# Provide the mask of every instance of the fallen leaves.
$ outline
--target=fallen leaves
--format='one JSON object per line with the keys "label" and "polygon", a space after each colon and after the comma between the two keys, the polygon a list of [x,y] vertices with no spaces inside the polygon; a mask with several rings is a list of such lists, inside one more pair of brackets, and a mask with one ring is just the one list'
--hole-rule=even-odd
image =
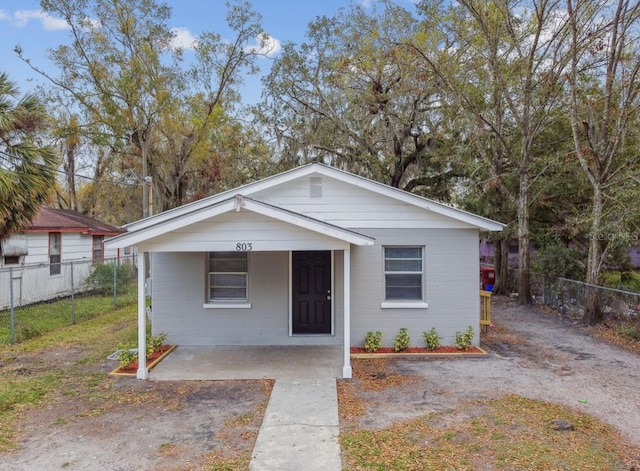
{"label": "fallen leaves", "polygon": [[[532,471],[571,469],[589,470],[626,469],[640,456],[640,450],[629,445],[613,428],[570,408],[542,401],[510,395],[502,398],[488,401],[472,401],[454,410],[439,412],[396,423],[389,427],[377,430],[357,429],[345,430],[341,435],[344,457],[344,470],[385,469],[421,470],[430,469],[463,471],[481,469],[524,469]],[[575,424],[575,431],[557,432],[549,426],[555,420],[565,420]]]}

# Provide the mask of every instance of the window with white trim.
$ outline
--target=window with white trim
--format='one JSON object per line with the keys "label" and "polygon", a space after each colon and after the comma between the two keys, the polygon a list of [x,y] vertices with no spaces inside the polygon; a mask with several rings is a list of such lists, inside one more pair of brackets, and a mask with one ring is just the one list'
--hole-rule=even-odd
{"label": "window with white trim", "polygon": [[385,300],[390,301],[423,301],[423,247],[384,247],[384,262]]}
{"label": "window with white trim", "polygon": [[208,269],[209,291],[208,298],[209,302],[232,302],[247,301],[248,297],[248,256],[247,252],[209,252]]}

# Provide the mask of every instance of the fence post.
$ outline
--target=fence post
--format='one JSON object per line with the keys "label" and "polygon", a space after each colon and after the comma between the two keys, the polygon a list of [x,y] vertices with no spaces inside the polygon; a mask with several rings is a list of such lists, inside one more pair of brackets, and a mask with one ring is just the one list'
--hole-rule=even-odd
{"label": "fence post", "polygon": [[71,307],[72,321],[72,325],[76,325],[75,307],[75,303],[74,282],[74,270],[73,261],[70,262],[71,276]]}
{"label": "fence post", "polygon": [[11,266],[9,269],[9,288],[10,294],[9,292],[10,302],[10,342],[12,345],[15,341],[15,314],[13,298],[14,298],[13,291],[13,269]]}
{"label": "fence post", "polygon": [[117,267],[114,259],[113,268],[113,306],[115,310],[117,307]]}

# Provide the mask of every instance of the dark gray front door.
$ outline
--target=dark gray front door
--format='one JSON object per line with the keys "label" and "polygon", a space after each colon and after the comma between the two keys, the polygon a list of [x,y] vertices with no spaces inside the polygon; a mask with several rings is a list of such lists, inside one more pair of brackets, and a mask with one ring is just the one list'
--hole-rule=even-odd
{"label": "dark gray front door", "polygon": [[299,251],[292,254],[292,334],[331,334],[331,251]]}

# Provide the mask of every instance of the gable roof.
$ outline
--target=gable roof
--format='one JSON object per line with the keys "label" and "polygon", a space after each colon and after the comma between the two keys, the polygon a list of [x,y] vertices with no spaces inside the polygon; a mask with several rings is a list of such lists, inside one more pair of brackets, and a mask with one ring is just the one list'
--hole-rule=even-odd
{"label": "gable roof", "polygon": [[171,218],[167,218],[155,224],[139,228],[109,240],[109,246],[119,248],[135,245],[176,229],[203,221],[225,213],[244,211],[248,211],[259,214],[299,227],[356,245],[373,245],[374,238],[316,219],[238,194],[221,201],[212,202],[207,206],[195,209],[186,214],[180,215],[175,215]]}
{"label": "gable roof", "polygon": [[125,229],[112,225],[108,224],[75,211],[48,207],[42,207],[39,211],[29,227],[25,228],[23,232],[74,232],[93,235],[98,235],[113,236],[125,232]]}
{"label": "gable roof", "polygon": [[318,175],[325,176],[443,216],[480,230],[501,231],[505,226],[500,223],[372,180],[319,163],[312,163],[190,203],[126,225],[127,232],[107,241],[107,246],[119,248],[136,245],[181,228],[230,212],[244,210],[253,212],[337,239],[357,245],[371,245],[375,239],[349,229],[251,198],[252,195],[307,176]]}
{"label": "gable roof", "polygon": [[502,231],[505,225],[496,221],[431,200],[363,177],[320,163],[311,163],[218,194],[190,203],[123,226],[130,232],[136,231],[160,224],[173,219],[182,217],[228,199],[239,193],[247,198],[256,193],[309,175],[320,175],[336,179],[344,182],[388,197],[468,224],[481,230],[492,231]]}

